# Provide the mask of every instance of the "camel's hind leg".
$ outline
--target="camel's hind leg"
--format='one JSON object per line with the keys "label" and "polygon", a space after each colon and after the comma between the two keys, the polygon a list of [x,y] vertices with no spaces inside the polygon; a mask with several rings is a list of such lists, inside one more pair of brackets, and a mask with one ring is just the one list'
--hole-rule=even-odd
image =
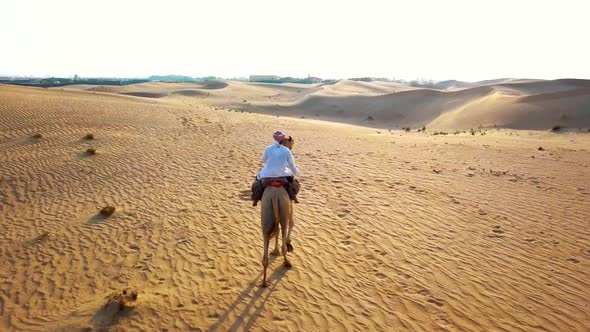
{"label": "camel's hind leg", "polygon": [[264,245],[262,261],[263,269],[263,277],[261,287],[268,287],[267,278],[267,270],[269,263],[269,243],[272,238],[277,232],[277,227],[279,226],[276,222],[275,212],[273,206],[273,199],[270,191],[267,189],[264,194],[261,201],[261,225],[263,237]]}
{"label": "camel's hind leg", "polygon": [[284,223],[281,228],[282,244],[282,253],[284,257],[284,265],[289,268],[293,266],[292,265],[287,256],[288,252],[287,241],[287,234],[286,225],[288,223]]}
{"label": "camel's hind leg", "polygon": [[267,278],[267,269],[269,261],[268,252],[269,243],[271,234],[269,234],[265,232],[263,235],[264,239],[264,246],[262,263],[263,267],[263,279],[261,285],[261,287],[267,287],[268,285],[266,278]]}
{"label": "camel's hind leg", "polygon": [[293,205],[294,204],[290,203],[289,216],[288,224],[287,241],[287,251],[289,252],[293,252],[293,247],[291,243],[292,229],[293,231],[294,224],[293,209]]}
{"label": "camel's hind leg", "polygon": [[279,241],[279,236],[278,232],[276,232],[275,239],[275,245],[273,251],[272,250],[271,255],[276,256],[280,255],[279,254],[279,249],[278,245]]}
{"label": "camel's hind leg", "polygon": [[288,241],[288,230],[290,222],[291,214],[291,202],[287,195],[287,199],[285,201],[281,201],[280,220],[281,235],[282,241],[282,254],[284,257],[284,265],[289,268],[293,266],[292,265],[287,256],[289,251],[288,248],[289,239]]}

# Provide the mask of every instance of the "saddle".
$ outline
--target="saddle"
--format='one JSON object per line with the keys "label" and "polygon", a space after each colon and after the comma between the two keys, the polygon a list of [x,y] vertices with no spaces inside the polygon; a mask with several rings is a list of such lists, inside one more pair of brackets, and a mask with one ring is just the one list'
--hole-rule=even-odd
{"label": "saddle", "polygon": [[262,183],[263,187],[271,186],[278,187],[284,186],[288,184],[289,182],[287,178],[283,177],[279,178],[264,178],[262,179]]}

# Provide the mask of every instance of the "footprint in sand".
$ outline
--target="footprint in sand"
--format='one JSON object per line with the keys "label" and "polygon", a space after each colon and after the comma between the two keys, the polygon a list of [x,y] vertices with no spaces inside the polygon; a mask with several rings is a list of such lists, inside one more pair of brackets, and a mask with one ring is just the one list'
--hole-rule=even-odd
{"label": "footprint in sand", "polygon": [[444,304],[443,303],[441,300],[433,298],[430,298],[426,301],[429,303],[436,305],[438,307],[443,307]]}
{"label": "footprint in sand", "polygon": [[377,278],[383,280],[384,278],[385,280],[387,276],[385,274],[381,273],[377,273],[376,276]]}
{"label": "footprint in sand", "polygon": [[493,234],[489,234],[488,237],[497,238],[503,238],[505,233],[501,228],[501,226],[497,225],[495,225],[492,230],[491,230]]}
{"label": "footprint in sand", "polygon": [[418,189],[417,187],[413,186],[409,186],[409,189],[414,191],[415,193],[422,194],[427,192],[426,190],[422,189]]}
{"label": "footprint in sand", "polygon": [[429,295],[430,293],[429,291],[425,289],[420,289],[422,290],[417,291],[417,294],[419,294],[423,296]]}
{"label": "footprint in sand", "polygon": [[436,323],[443,327],[447,327],[450,326],[450,322],[445,318],[439,317],[440,318],[436,318],[435,321]]}
{"label": "footprint in sand", "polygon": [[491,231],[497,234],[503,234],[504,232],[503,230],[499,229],[494,229]]}
{"label": "footprint in sand", "polygon": [[566,261],[576,264],[580,262],[580,261],[574,258],[569,258],[565,260],[568,260]]}
{"label": "footprint in sand", "polygon": [[344,217],[350,213],[350,210],[346,209],[343,210],[339,213],[336,215],[341,218]]}

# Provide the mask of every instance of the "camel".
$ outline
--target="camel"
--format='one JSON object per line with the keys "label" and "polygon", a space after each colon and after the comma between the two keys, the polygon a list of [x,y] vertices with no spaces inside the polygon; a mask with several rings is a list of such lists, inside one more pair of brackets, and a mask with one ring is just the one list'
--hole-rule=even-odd
{"label": "camel", "polygon": [[[266,279],[267,273],[267,269],[269,261],[268,252],[270,239],[275,236],[277,237],[276,247],[278,245],[278,234],[280,228],[282,241],[282,248],[281,252],[284,258],[284,265],[288,268],[292,266],[287,256],[289,251],[288,247],[291,241],[291,235],[292,225],[291,221],[292,211],[292,204],[288,194],[282,183],[273,180],[273,184],[266,187],[261,202],[261,225],[264,242],[264,247],[262,263],[263,267],[263,280],[261,286],[264,287],[269,286]],[[274,250],[278,252],[278,248]]]}
{"label": "camel", "polygon": [[[261,200],[261,226],[263,234],[264,244],[263,258],[262,261],[264,271],[263,276],[262,287],[268,286],[266,279],[266,273],[268,265],[268,252],[270,240],[275,236],[275,246],[272,255],[278,255],[279,229],[280,227],[282,238],[282,254],[284,257],[284,265],[288,268],[292,266],[287,256],[287,252],[292,252],[293,248],[291,244],[291,236],[294,223],[293,220],[293,206],[288,194],[284,187],[279,183],[282,181],[274,181],[276,185],[270,185],[266,187]],[[283,145],[292,150],[294,139],[290,136],[284,141]]]}

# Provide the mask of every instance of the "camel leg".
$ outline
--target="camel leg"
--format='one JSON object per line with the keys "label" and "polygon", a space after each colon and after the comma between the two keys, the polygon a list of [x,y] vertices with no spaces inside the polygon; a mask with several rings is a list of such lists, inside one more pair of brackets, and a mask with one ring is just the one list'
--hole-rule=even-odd
{"label": "camel leg", "polygon": [[279,254],[279,247],[278,249],[279,237],[278,232],[276,232],[275,241],[275,245],[274,249],[271,253],[271,255],[276,256],[280,255]]}
{"label": "camel leg", "polygon": [[270,239],[270,234],[269,234],[265,232],[263,235],[264,239],[264,247],[262,263],[263,267],[263,279],[261,285],[261,287],[267,287],[268,285],[266,278],[267,276],[267,269],[269,261],[268,252],[269,243]]}
{"label": "camel leg", "polygon": [[284,263],[285,267],[289,268],[293,266],[292,265],[287,256],[288,252],[287,243],[287,238],[286,240],[287,234],[287,224],[290,222],[286,219],[281,225],[282,246],[282,253],[284,257]]}
{"label": "camel leg", "polygon": [[287,240],[287,248],[288,252],[293,252],[293,247],[291,243],[291,236],[294,225],[293,210],[293,206],[291,202],[291,207],[289,213],[288,227]]}

